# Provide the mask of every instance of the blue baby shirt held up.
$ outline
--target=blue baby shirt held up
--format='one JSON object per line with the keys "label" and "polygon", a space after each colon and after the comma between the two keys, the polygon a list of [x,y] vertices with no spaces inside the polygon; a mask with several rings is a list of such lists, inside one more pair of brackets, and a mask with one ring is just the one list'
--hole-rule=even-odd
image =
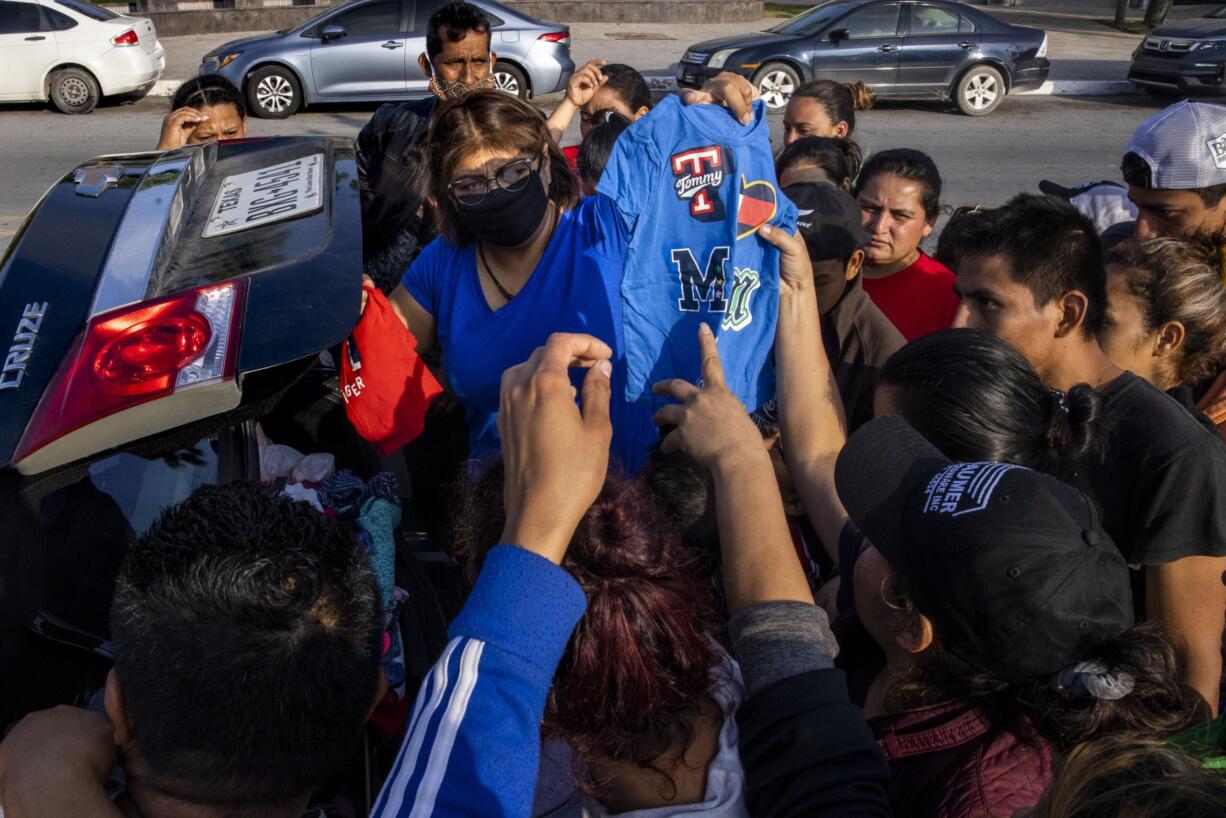
{"label": "blue baby shirt held up", "polygon": [[724,108],[710,105],[684,105],[677,97],[667,97],[649,114],[620,135],[597,189],[615,201],[633,230],[620,289],[627,354],[627,400],[650,402],[652,383],[675,377],[697,383],[701,373],[696,337],[699,323],[707,323],[716,335],[729,389],[751,410],[773,397],[773,372],[767,364],[777,325],[779,286],[779,251],[756,235],[756,228],[767,221],[793,233],[797,215],[795,206],[778,190],[763,102],[754,102],[754,123],[745,127]]}

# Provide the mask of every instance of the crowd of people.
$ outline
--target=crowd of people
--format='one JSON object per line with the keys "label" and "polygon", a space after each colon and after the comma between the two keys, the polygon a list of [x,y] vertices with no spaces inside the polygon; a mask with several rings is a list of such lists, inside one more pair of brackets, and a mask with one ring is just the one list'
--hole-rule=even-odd
{"label": "crowd of people", "polygon": [[[359,135],[365,268],[448,393],[432,407],[425,434],[461,420],[468,438],[436,478],[454,490],[448,543],[471,588],[444,650],[415,697],[398,755],[374,804],[373,816],[917,816],[921,818],[1219,816],[1226,811],[1226,724],[1221,713],[1226,592],[1226,106],[1182,101],[1145,120],[1119,155],[1123,181],[1018,193],[999,207],[945,208],[937,163],[905,145],[866,154],[856,142],[855,112],[873,104],[868,88],[818,80],[800,86],[785,110],[783,144],[770,147],[764,108],[745,79],[729,74],[657,102],[634,68],[593,60],[576,71],[558,108],[547,113],[491,88],[490,21],[477,6],[452,0],[433,15],[421,66],[431,74],[431,97],[381,107]],[[0,744],[0,816],[327,816],[311,795],[346,760],[387,688],[380,589],[366,553],[347,530],[265,485],[206,487],[163,515],[127,556],[113,596],[114,665],[97,709],[59,708],[26,716]],[[177,93],[158,149],[245,135],[243,97],[221,80],[202,76]],[[578,113],[581,142],[559,146]]]}

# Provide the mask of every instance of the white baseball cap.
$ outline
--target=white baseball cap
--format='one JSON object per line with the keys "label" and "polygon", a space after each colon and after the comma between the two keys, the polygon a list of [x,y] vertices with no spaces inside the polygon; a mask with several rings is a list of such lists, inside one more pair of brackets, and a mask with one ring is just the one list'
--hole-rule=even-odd
{"label": "white baseball cap", "polygon": [[1205,102],[1181,101],[1148,118],[1133,134],[1125,152],[1136,155],[1148,165],[1151,173],[1150,187],[1154,189],[1199,189],[1226,184],[1226,106]]}
{"label": "white baseball cap", "polygon": [[1042,180],[1038,185],[1042,192],[1065,199],[1094,223],[1096,230],[1100,236],[1119,225],[1127,225],[1130,233],[1132,224],[1138,218],[1138,209],[1128,198],[1127,190],[1117,183],[1106,181],[1087,182],[1073,187],[1062,186],[1048,180]]}

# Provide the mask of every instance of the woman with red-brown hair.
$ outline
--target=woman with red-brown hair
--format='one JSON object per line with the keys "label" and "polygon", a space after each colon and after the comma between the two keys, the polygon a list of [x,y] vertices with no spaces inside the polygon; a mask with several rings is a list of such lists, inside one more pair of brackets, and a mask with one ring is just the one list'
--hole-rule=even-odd
{"label": "woman with red-brown hair", "polygon": [[[613,472],[577,529],[562,564],[582,589],[589,602],[559,665],[545,708],[543,734],[548,744],[534,812],[539,815],[599,816],[632,813],[638,818],[666,815],[747,816],[734,715],[743,695],[739,669],[717,641],[718,622],[713,599],[713,566],[701,551],[685,544],[645,484]],[[458,547],[474,579],[504,528],[502,465],[495,462],[467,488],[459,516]]]}

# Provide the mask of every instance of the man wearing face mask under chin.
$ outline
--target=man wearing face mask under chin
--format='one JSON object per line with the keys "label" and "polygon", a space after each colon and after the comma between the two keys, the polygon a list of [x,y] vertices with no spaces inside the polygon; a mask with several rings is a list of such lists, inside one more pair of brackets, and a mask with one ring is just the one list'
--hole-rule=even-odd
{"label": "man wearing face mask under chin", "polygon": [[[418,55],[418,66],[429,79],[430,97],[382,105],[358,135],[358,162],[363,215],[364,255],[368,272],[386,292],[435,232],[424,211],[424,144],[429,127],[439,109],[439,102],[458,100],[472,91],[494,88],[493,66],[497,56],[491,51],[490,20],[482,9],[463,0],[454,0],[439,7],[427,22],[426,53]],[[394,271],[390,278],[382,273]]]}
{"label": "man wearing face mask under chin", "polygon": [[[612,199],[602,194],[580,200],[577,182],[539,112],[518,99],[499,92],[475,92],[440,110],[426,148],[431,198],[442,235],[422,251],[391,296],[393,306],[415,338],[419,354],[440,345],[446,378],[452,392],[464,404],[472,459],[496,455],[500,447],[497,423],[500,378],[507,367],[526,358],[552,332],[584,332],[609,341],[615,350],[611,382],[612,452],[629,472],[637,471],[657,437],[650,403],[625,401],[627,375],[622,341],[620,292],[623,264],[634,231]],[[752,122],[753,88],[741,77],[723,73],[686,101],[723,103],[742,124]]]}

